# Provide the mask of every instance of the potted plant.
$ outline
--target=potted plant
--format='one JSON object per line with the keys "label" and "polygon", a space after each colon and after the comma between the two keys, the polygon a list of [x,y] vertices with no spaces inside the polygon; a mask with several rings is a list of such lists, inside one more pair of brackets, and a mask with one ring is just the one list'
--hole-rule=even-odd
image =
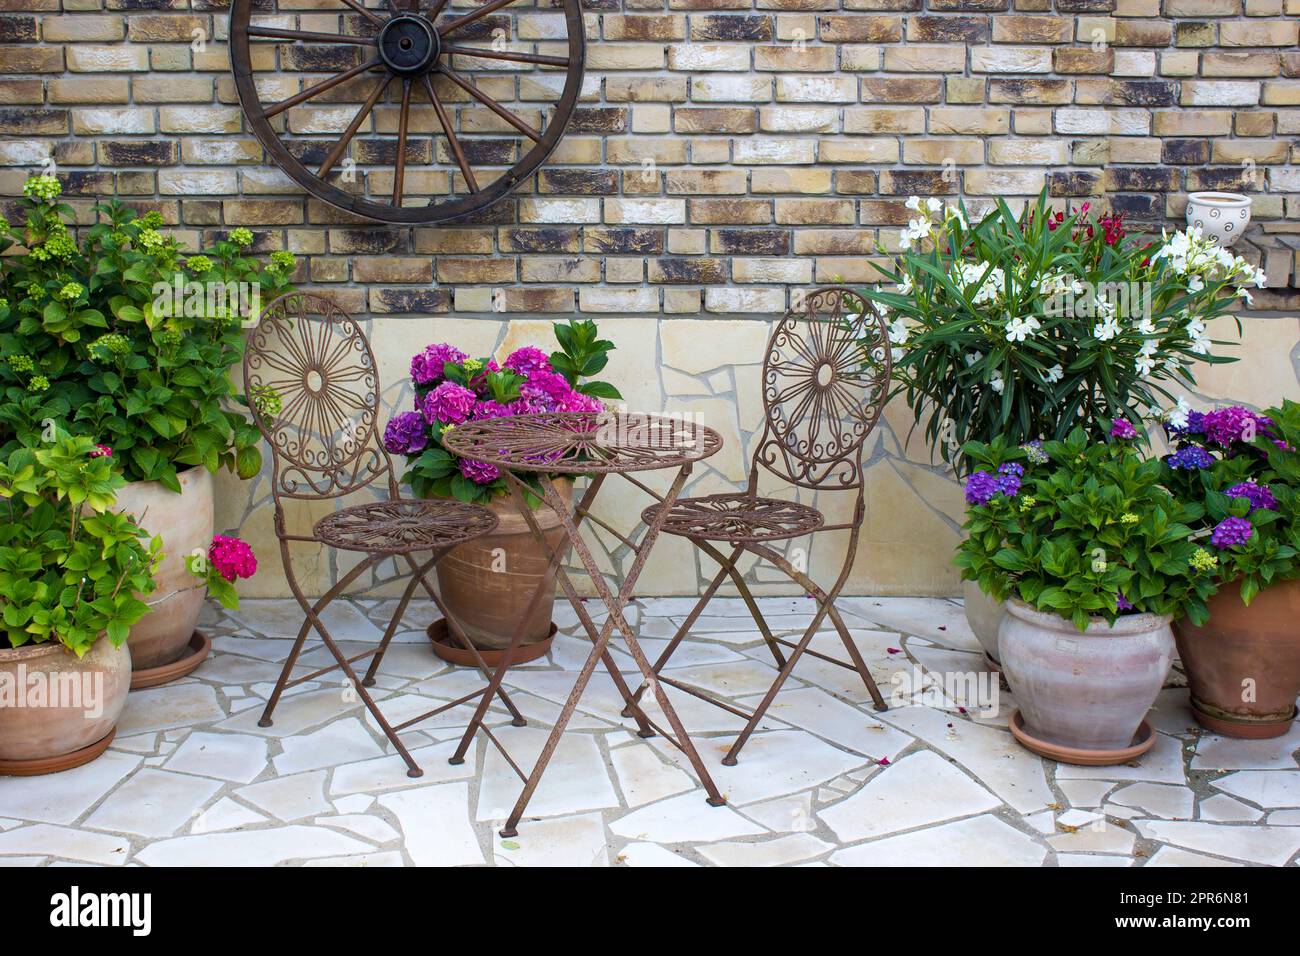
{"label": "potted plant", "polygon": [[1166,427],[1175,449],[1164,458],[1166,484],[1175,496],[1200,512],[1192,526],[1202,546],[1201,559],[1221,587],[1208,602],[1208,622],[1181,621],[1175,625],[1176,644],[1189,681],[1193,714],[1198,722],[1216,733],[1242,738],[1270,738],[1287,733],[1295,716],[1300,681],[1300,450],[1300,405],[1289,400],[1261,415],[1238,405],[1200,413],[1179,405]]}
{"label": "potted plant", "polygon": [[[610,383],[590,379],[604,369],[614,344],[600,338],[593,320],[572,321],[552,325],[560,349],[549,354],[529,345],[513,351],[499,364],[492,358],[472,358],[447,343],[430,345],[413,357],[411,367],[416,409],[393,416],[384,430],[387,451],[405,456],[408,466],[402,480],[419,496],[450,497],[487,506],[500,520],[495,532],[455,548],[436,565],[441,597],[489,664],[506,647],[533,593],[541,585],[553,592],[554,572],[547,573],[549,563],[511,499],[499,468],[459,458],[443,448],[442,437],[457,425],[471,420],[541,412],[603,411],[602,399],[620,399],[620,393]],[[520,663],[545,653],[556,630],[551,620],[554,595],[549,593],[528,621]],[[469,655],[448,641],[442,621],[430,627],[436,653],[455,663],[470,663]],[[557,516],[549,509],[539,509],[537,518],[550,548],[561,548],[566,540]],[[522,476],[538,492],[528,500],[535,510],[541,502],[537,475]],[[563,492],[571,488],[571,482],[556,482]]]}
{"label": "potted plant", "polygon": [[114,491],[124,483],[92,438],[60,435],[43,448],[15,447],[0,462],[0,498],[5,499],[5,520],[0,525],[0,625],[6,638],[0,645],[0,774],[47,773],[78,766],[98,756],[111,741],[130,686],[131,660],[126,640],[132,627],[149,611],[143,599],[156,589],[152,574],[161,555],[161,540],[149,537],[131,516],[114,510]]}
{"label": "potted plant", "polygon": [[1162,462],[1140,456],[1132,444],[1138,433],[1126,419],[1113,421],[1110,440],[1096,441],[1080,426],[1060,441],[1044,442],[1039,460],[1026,462],[1023,453],[999,440],[989,445],[972,441],[963,450],[976,469],[967,479],[967,534],[955,562],[1008,608],[999,635],[1000,661],[1020,709],[1011,716],[1011,729],[1021,743],[1039,754],[1070,763],[1101,764],[1127,761],[1149,749],[1155,738],[1144,718],[1171,667],[1174,645],[1170,622],[1186,613],[1194,622],[1206,620],[1205,599],[1214,586],[1189,523],[1197,513],[1162,487]]}
{"label": "potted plant", "polygon": [[[1129,235],[1119,214],[1095,215],[1086,202],[1074,213],[1050,210],[1045,192],[1018,215],[1002,201],[979,222],[969,223],[965,207],[912,197],[907,203],[914,215],[902,235],[903,250],[888,276],[894,288],[865,290],[863,294],[892,317],[894,390],[911,408],[929,444],[960,477],[973,470],[960,451],[969,440],[988,444],[999,435],[1011,446],[1064,437],[1077,427],[1096,440],[1105,439],[1111,419],[1141,420],[1173,401],[1166,387],[1172,380],[1192,385],[1194,364],[1235,361],[1214,353],[1206,329],[1253,286],[1264,286],[1263,273],[1198,235],[1180,232],[1157,241]],[[986,652],[995,659],[1000,608],[989,604],[966,575],[967,615]]]}
{"label": "potted plant", "polygon": [[291,253],[273,252],[266,267],[245,253],[254,239],[249,229],[237,228],[200,255],[184,255],[174,239],[159,231],[163,218],[155,211],[140,216],[116,201],[97,206],[98,221],[74,237],[68,226],[73,210],[59,201],[60,185],[53,176],[37,176],[24,185],[24,224],[13,226],[0,220],[0,251],[19,252],[0,257],[0,390],[0,442],[6,447],[44,442],[55,424],[71,433],[92,435],[111,450],[128,482],[118,495],[118,505],[165,538],[166,550],[150,612],[133,633],[133,661],[141,685],[189,671],[170,666],[184,658],[190,671],[203,660],[203,643],[194,626],[206,591],[185,566],[187,557],[208,550],[214,529],[211,473],[227,467],[246,479],[260,471],[259,433],[237,406],[228,371],[243,355],[241,320],[255,317],[261,302],[286,289],[295,263]]}

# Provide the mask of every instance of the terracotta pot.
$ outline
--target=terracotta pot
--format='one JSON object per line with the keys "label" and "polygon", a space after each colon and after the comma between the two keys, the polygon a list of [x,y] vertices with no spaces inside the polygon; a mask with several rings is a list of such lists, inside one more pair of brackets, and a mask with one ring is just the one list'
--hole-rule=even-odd
{"label": "terracotta pot", "polygon": [[171,664],[190,651],[190,643],[206,593],[206,586],[185,568],[185,559],[196,549],[208,550],[214,530],[213,478],[204,467],[192,467],[178,475],[183,492],[178,495],[158,482],[133,482],[119,489],[116,509],[135,515],[142,527],[162,538],[164,557],[155,575],[156,589],[147,600],[152,610],[131,628],[129,638],[135,670],[148,670]]}
{"label": "terracotta pot", "polygon": [[[474,646],[481,649],[500,649],[506,647],[536,588],[544,585],[547,592],[528,620],[524,645],[544,640],[549,636],[554,600],[554,573],[544,576],[548,563],[511,498],[496,499],[487,505],[500,520],[495,532],[453,549],[436,565],[440,594]],[[559,518],[543,503],[535,513],[550,548],[568,547]],[[556,481],[556,489],[567,499],[571,497],[572,480]]]}
{"label": "terracotta pot", "polygon": [[[81,659],[57,642],[0,649],[0,773],[24,773],[32,770],[10,765],[14,762],[46,762],[45,771],[67,769],[98,755],[60,762],[56,759],[90,749],[111,735],[126,702],[131,676],[131,654],[127,643],[115,648],[106,637],[101,637]],[[46,692],[37,698],[37,687],[44,687]]]}
{"label": "terracotta pot", "polygon": [[1001,623],[1006,613],[1003,603],[982,591],[977,582],[971,581],[962,581],[965,613],[969,626],[984,650],[986,656],[992,664],[999,665],[998,648],[998,637]]}
{"label": "terracotta pot", "polygon": [[1168,618],[1150,614],[1122,616],[1112,625],[1097,617],[1082,634],[1067,618],[1035,610],[1014,597],[1006,602],[1007,614],[1000,628],[999,650],[1003,673],[1013,691],[1029,735],[1052,744],[1080,751],[1123,751],[1134,746],[1134,737],[1170,671],[1175,643]]}
{"label": "terracotta pot", "polygon": [[1289,730],[1296,713],[1296,699],[1300,689],[1300,580],[1279,582],[1261,591],[1247,607],[1240,599],[1240,581],[1224,586],[1208,603],[1210,618],[1204,626],[1194,626],[1184,619],[1175,626],[1176,644],[1190,684],[1192,711],[1198,722],[1215,732],[1229,736],[1255,739],[1281,736]]}

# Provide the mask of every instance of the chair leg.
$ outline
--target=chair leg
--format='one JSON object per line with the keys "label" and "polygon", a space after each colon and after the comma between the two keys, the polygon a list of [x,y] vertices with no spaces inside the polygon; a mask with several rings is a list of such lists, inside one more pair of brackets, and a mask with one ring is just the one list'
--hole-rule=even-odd
{"label": "chair leg", "polygon": [[[412,578],[405,589],[397,607],[388,624],[375,654],[372,658],[366,673],[362,681],[363,686],[370,687],[375,684],[375,676],[409,604],[418,582],[418,578]],[[431,566],[432,562],[424,567]]]}
{"label": "chair leg", "polygon": [[881,712],[888,710],[888,706],[881,693],[862,656],[837,610],[832,604],[829,611],[829,615],[850,657],[855,669],[858,673],[872,698],[875,710]]}

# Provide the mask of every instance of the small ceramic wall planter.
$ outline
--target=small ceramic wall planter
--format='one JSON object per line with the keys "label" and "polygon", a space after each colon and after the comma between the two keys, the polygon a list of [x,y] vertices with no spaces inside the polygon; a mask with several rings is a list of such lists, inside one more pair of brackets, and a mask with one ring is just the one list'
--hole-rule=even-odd
{"label": "small ceramic wall planter", "polygon": [[1186,220],[1189,227],[1199,228],[1203,237],[1216,239],[1221,246],[1229,247],[1242,235],[1251,220],[1251,197],[1239,194],[1220,192],[1197,192],[1189,194],[1186,214]]}

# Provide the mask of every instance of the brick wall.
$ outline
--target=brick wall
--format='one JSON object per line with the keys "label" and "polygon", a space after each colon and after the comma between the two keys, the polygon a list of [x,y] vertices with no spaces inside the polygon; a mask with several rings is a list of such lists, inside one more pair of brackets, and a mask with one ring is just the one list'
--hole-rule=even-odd
{"label": "brick wall", "polygon": [[[328,289],[352,312],[433,315],[450,313],[769,314],[785,308],[792,285],[873,278],[871,252],[894,244],[908,194],[962,194],[977,207],[1000,195],[1013,203],[1048,186],[1052,196],[1113,205],[1139,220],[1181,219],[1185,190],[1230,189],[1255,193],[1254,215],[1288,264],[1300,246],[1300,0],[594,0],[586,4],[587,77],[579,109],[557,155],[510,198],[465,222],[433,228],[391,228],[356,221],[307,196],[269,163],[244,125],[228,66],[224,0],[0,0],[0,195],[15,195],[23,179],[50,157],[85,216],[94,196],[113,194],[161,210],[188,242],[239,225],[253,227],[262,249],[287,248],[304,255],[300,283]],[[347,11],[335,0],[266,0],[259,8],[310,28]],[[281,81],[294,92],[315,63],[283,55]],[[194,33],[213,40],[194,50]]]}

